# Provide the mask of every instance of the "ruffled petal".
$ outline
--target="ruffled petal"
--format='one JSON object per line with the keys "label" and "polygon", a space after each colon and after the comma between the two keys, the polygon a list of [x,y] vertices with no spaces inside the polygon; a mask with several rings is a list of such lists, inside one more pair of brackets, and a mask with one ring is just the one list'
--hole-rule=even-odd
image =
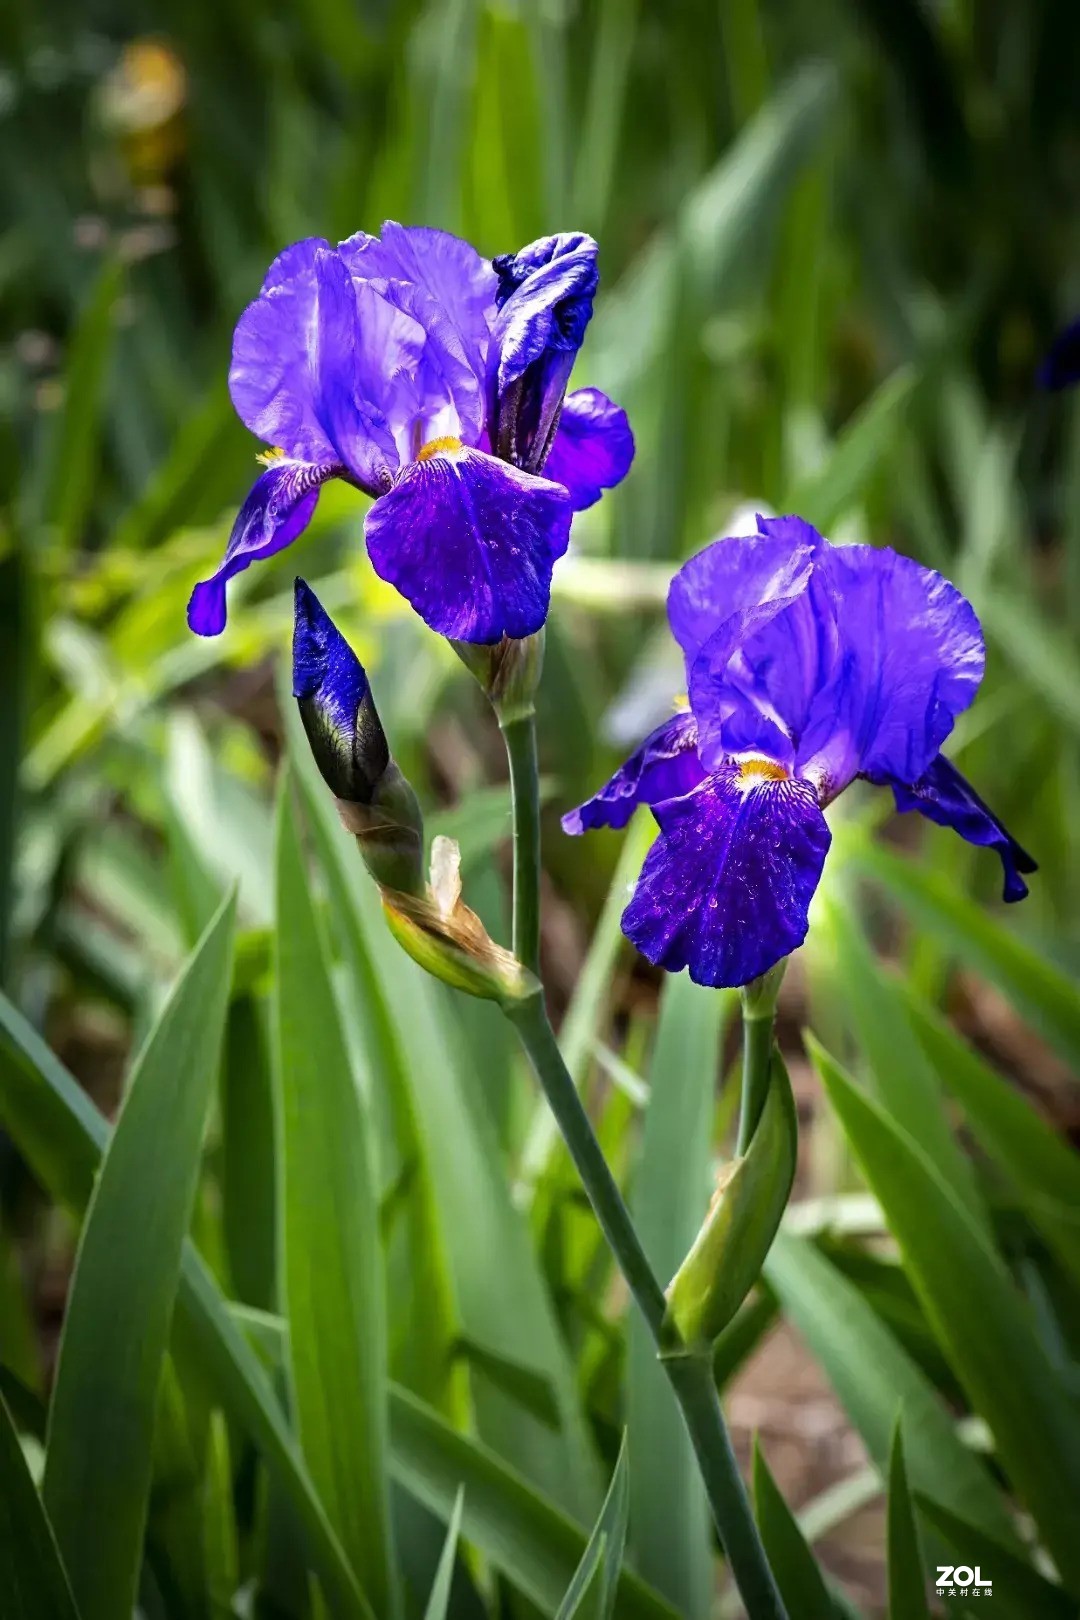
{"label": "ruffled petal", "polygon": [[[328,441],[361,488],[376,496],[388,487],[399,464],[398,451],[382,406],[383,378],[370,361],[371,333],[361,334],[361,308],[350,274],[335,250],[317,252],[313,267],[317,293],[313,339],[312,365],[318,382],[316,409]],[[370,292],[365,300],[369,328],[374,315],[383,313],[378,296]],[[392,350],[384,362],[389,374],[393,356]],[[394,315],[386,309],[386,325],[393,323]]]}
{"label": "ruffled petal", "polygon": [[226,582],[252,564],[284,549],[305,530],[314,512],[321,483],[345,470],[333,462],[318,465],[282,458],[273,461],[255,482],[234,523],[222,563],[213,576],[195,587],[189,602],[187,616],[190,630],[205,637],[219,634],[226,625]]}
{"label": "ruffled petal", "polygon": [[582,805],[563,816],[562,825],[566,833],[576,835],[605,826],[617,829],[626,825],[639,804],[654,805],[663,800],[685,794],[698,785],[705,775],[696,751],[697,729],[692,714],[682,711],[672,716],[656,729],[626,761],[606,785]]}
{"label": "ruffled petal", "polygon": [[834,597],[841,641],[834,674],[811,704],[797,754],[797,769],[818,781],[824,800],[836,795],[857,773],[913,782],[924,772],[951,731],[956,717],[972,703],[984,671],[984,644],[978,618],[962,594],[937,573],[887,548],[860,546],[822,548],[816,562]]}
{"label": "ruffled petal", "polygon": [[813,568],[814,547],[808,543],[781,538],[735,536],[714,541],[684,563],[672,580],[668,596],[668,616],[673,634],[684,652],[688,677],[702,648],[737,615],[737,623],[756,623],[781,610],[805,590]]}
{"label": "ruffled petal", "polygon": [[1020,873],[1030,874],[1038,870],[1037,863],[1008,832],[971,785],[945,756],[939,754],[922,775],[910,786],[885,776],[872,778],[877,784],[892,786],[898,812],[917,811],[939,825],[951,828],[971,844],[994,849],[1001,860],[1004,876],[1003,900],[1015,903],[1030,892]]}
{"label": "ruffled petal", "polygon": [[575,511],[584,510],[599,501],[603,490],[616,486],[629,472],[635,449],[633,435],[625,412],[598,389],[585,388],[566,395],[550,452],[544,464],[544,477],[567,488]]}
{"label": "ruffled petal", "polygon": [[431,628],[452,639],[484,643],[530,635],[541,627],[547,614],[554,561],[566,551],[572,514],[568,493],[560,486],[522,472],[482,452],[458,446],[427,455],[406,469],[392,490],[375,503],[366,516],[365,533],[374,570],[401,592]]}
{"label": "ruffled petal", "polygon": [[763,973],[801,944],[807,932],[809,903],[817,886],[831,837],[812,790],[801,781],[748,774],[731,761],[685,797],[667,800],[655,809],[662,830],[647,857],[633,897],[623,914],[622,929],[649,960],[673,973],[687,967],[694,982],[715,987],[741,986]]}
{"label": "ruffled petal", "polygon": [[235,329],[229,378],[231,397],[238,416],[255,436],[293,458],[312,462],[327,459],[334,455],[316,408],[317,385],[310,361],[309,335],[315,320],[317,290],[314,272],[315,255],[329,246],[321,238],[312,238],[289,247],[270,266],[261,296],[245,309]]}
{"label": "ruffled petal", "polygon": [[540,239],[512,255],[501,255],[492,262],[498,278],[497,313],[492,328],[488,362],[489,430],[492,446],[500,457],[532,472],[542,468],[553,438],[570,373],[591,314],[598,279],[596,242],[584,233],[565,233]]}
{"label": "ruffled petal", "polygon": [[443,341],[463,358],[478,384],[483,384],[487,360],[487,346],[499,280],[490,264],[468,243],[444,230],[433,230],[425,225],[400,225],[387,219],[378,238],[360,232],[337,249],[357,279],[404,283],[422,289],[436,305],[440,324],[453,337]]}
{"label": "ruffled petal", "polygon": [[1080,320],[1076,320],[1063,330],[1053,342],[1038,371],[1038,381],[1043,388],[1057,391],[1080,382]]}

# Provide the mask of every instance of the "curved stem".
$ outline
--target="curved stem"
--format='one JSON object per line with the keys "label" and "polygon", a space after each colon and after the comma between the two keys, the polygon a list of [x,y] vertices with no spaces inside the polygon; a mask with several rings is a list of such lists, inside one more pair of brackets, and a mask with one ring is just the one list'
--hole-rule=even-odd
{"label": "curved stem", "polygon": [[526,713],[518,710],[504,720],[500,715],[500,726],[504,737],[510,772],[513,825],[513,951],[519,962],[533,975],[539,971],[539,919],[540,844],[539,794],[534,713],[529,709]]}
{"label": "curved stem", "polygon": [[735,1460],[707,1355],[674,1354],[662,1341],[666,1304],[664,1293],[647,1259],[630,1216],[560,1052],[544,1006],[541,990],[520,1001],[504,1003],[504,1012],[516,1028],[564,1138],[601,1227],[658,1349],[690,1434],[718,1532],[750,1620],[786,1620],[785,1610],[753,1518],[746,1491]]}

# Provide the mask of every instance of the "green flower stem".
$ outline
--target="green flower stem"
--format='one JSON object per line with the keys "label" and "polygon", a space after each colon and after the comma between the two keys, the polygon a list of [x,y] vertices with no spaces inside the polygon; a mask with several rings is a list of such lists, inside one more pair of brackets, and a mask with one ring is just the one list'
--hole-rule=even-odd
{"label": "green flower stem", "polygon": [[508,757],[512,798],[513,834],[513,951],[519,962],[533,975],[539,972],[539,932],[540,834],[539,789],[534,712],[517,708],[505,718],[499,717]]}
{"label": "green flower stem", "polygon": [[601,1227],[625,1279],[657,1345],[661,1361],[683,1413],[696,1454],[718,1532],[750,1620],[787,1620],[784,1607],[753,1519],[746,1492],[733,1452],[707,1355],[689,1355],[670,1345],[665,1328],[666,1297],[647,1259],[630,1216],[560,1052],[539,987],[521,1001],[503,1003],[505,1014],[514,1024],[564,1138]]}
{"label": "green flower stem", "polygon": [[774,1012],[772,1008],[763,1013],[749,1011],[744,998],[742,1020],[742,1090],[736,1152],[741,1157],[746,1153],[755,1130],[769,1089],[771,1056],[774,1030]]}

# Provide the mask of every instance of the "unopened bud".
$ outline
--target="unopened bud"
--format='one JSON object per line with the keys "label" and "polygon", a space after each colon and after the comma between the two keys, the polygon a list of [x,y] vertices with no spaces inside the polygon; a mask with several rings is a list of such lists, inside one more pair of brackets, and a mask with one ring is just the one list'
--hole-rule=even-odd
{"label": "unopened bud", "polygon": [[544,652],[544,633],[543,629],[526,638],[514,639],[505,636],[496,643],[486,644],[451,641],[454,651],[474,676],[494,707],[502,724],[531,712],[542,669]]}
{"label": "unopened bud", "polygon": [[731,1320],[760,1274],[783,1214],[793,1182],[797,1148],[797,1123],[790,1081],[778,1051],[774,1047],[770,1068],[769,1089],[762,1112],[746,1153],[723,1167],[703,1226],[668,1289],[663,1333],[671,1355],[711,1345]]}
{"label": "unopened bud", "polygon": [[407,894],[423,894],[423,820],[416,794],[392,758],[363,667],[306,582],[296,579],[293,655],[293,690],[315,762],[337,802],[343,825],[355,836],[364,862],[380,887]]}

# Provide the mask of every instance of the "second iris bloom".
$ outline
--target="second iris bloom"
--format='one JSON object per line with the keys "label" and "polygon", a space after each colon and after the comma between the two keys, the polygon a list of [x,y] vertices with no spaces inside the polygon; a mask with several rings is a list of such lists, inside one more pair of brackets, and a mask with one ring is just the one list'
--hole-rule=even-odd
{"label": "second iris bloom", "polygon": [[598,278],[596,243],[579,232],[543,238],[515,254],[485,261],[469,244],[445,232],[387,223],[379,238],[360,233],[335,247],[316,237],[287,248],[270,267],[259,296],[240,317],[234,340],[229,389],[238,415],[269,447],[265,466],[240,510],[218,571],[195,588],[187,613],[192,630],[210,636],[225,628],[227,579],[291,543],[310,523],[323,482],[338,477],[376,498],[364,521],[368,551],[377,573],[397,588],[431,628],[448,637],[478,643],[529,636],[545,623],[554,563],[567,549],[572,512],[589,506],[628,472],[634,445],[625,414],[598,390],[565,391],[589,319]]}

